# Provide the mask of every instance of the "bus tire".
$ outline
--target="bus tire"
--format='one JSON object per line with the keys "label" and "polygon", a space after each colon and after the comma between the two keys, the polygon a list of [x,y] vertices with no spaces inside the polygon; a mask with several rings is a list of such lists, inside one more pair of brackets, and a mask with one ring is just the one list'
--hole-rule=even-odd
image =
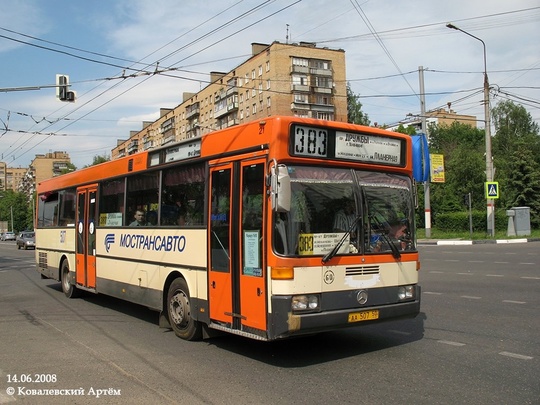
{"label": "bus tire", "polygon": [[186,281],[182,278],[176,278],[171,284],[168,291],[167,300],[167,313],[171,327],[175,334],[182,339],[190,341],[196,340],[200,340],[202,336],[202,328],[200,323],[191,317],[191,302],[189,292]]}
{"label": "bus tire", "polygon": [[69,276],[70,271],[68,261],[64,259],[61,266],[61,283],[62,289],[65,295],[69,298],[75,298],[80,296],[80,292],[75,285],[71,284],[70,279],[70,274]]}

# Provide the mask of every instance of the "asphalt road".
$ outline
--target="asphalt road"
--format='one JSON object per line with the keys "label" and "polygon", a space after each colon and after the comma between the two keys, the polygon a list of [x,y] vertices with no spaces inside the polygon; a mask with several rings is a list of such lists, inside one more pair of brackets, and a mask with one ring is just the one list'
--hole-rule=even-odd
{"label": "asphalt road", "polygon": [[285,403],[302,404],[540,404],[540,242],[512,245],[421,246],[421,282],[423,290],[422,314],[414,320],[385,323],[284,341],[265,343],[230,335],[199,342],[185,342],[157,326],[157,314],[145,308],[102,296],[91,296],[70,300],[64,296],[58,283],[42,279],[34,269],[34,251],[17,251],[13,242],[0,242],[0,403],[55,404],[277,404]]}

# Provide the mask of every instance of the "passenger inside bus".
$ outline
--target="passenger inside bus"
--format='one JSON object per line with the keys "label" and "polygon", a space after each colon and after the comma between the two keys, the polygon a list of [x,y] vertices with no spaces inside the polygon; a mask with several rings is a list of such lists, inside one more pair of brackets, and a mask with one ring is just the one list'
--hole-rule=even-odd
{"label": "passenger inside bus", "polygon": [[[333,227],[335,232],[347,232],[353,225],[355,221],[357,216],[355,210],[354,200],[347,198],[343,204],[343,208],[337,211],[334,219],[334,223]],[[354,228],[351,232],[351,239],[356,239],[356,234]]]}
{"label": "passenger inside bus", "polygon": [[130,223],[129,227],[130,226],[148,226],[151,224],[146,221],[145,212],[142,210],[136,210],[134,217],[134,221]]}

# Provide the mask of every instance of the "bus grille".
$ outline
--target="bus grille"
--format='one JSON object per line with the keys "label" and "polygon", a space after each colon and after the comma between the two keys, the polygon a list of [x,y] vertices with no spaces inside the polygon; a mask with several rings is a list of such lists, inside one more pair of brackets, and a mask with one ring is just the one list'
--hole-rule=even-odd
{"label": "bus grille", "polygon": [[368,275],[380,274],[379,273],[379,266],[377,265],[368,265],[370,266],[366,266],[350,267],[346,268],[346,276]]}
{"label": "bus grille", "polygon": [[47,269],[48,265],[47,257],[47,253],[45,252],[39,252],[38,263],[39,268],[46,269]]}

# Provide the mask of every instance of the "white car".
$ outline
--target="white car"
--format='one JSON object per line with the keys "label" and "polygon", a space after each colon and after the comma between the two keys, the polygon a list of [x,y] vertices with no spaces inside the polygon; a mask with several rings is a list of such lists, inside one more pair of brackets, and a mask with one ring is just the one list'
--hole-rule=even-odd
{"label": "white car", "polygon": [[16,236],[14,232],[5,232],[2,236],[2,241],[7,241],[12,240],[12,241],[16,240]]}

